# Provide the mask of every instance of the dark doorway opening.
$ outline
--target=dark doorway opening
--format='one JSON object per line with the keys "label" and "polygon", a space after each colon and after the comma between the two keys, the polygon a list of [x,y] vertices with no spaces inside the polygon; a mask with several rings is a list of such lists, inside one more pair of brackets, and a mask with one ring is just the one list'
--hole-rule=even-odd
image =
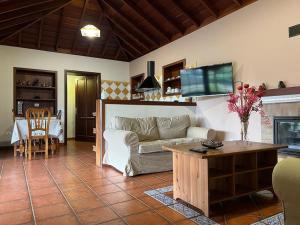
{"label": "dark doorway opening", "polygon": [[[95,110],[96,112],[96,99],[100,99],[101,81],[101,74],[99,73],[87,72],[83,71],[65,70],[65,113],[64,117],[65,121],[64,127],[64,131],[65,145],[68,139],[74,139],[78,141],[95,141],[95,135],[92,129],[96,127]],[[70,104],[72,105],[70,108]]]}

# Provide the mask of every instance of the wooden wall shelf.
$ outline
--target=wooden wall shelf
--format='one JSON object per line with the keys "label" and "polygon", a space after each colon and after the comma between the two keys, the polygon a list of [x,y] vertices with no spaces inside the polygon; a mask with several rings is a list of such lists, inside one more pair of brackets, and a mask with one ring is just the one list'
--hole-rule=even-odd
{"label": "wooden wall shelf", "polygon": [[276,96],[287,95],[300,94],[300,86],[297,86],[295,87],[280,88],[274,89],[270,89],[265,91],[264,97],[269,96]]}
{"label": "wooden wall shelf", "polygon": [[143,72],[142,74],[140,74],[130,77],[130,81],[131,95],[131,99],[134,100],[144,100],[144,93],[140,93],[136,91],[136,90],[140,84],[144,81],[145,76]]}
{"label": "wooden wall shelf", "polygon": [[173,89],[181,90],[181,83],[180,74],[180,70],[185,68],[186,64],[186,59],[182,59],[182,60],[177,61],[169,64],[162,67],[163,77],[162,88],[163,93],[162,93],[164,97],[169,96],[181,95],[180,91],[172,92],[167,92],[169,86],[172,90]]}
{"label": "wooden wall shelf", "polygon": [[48,107],[54,116],[57,112],[57,79],[56,81],[57,72],[55,71],[42,70],[22,68],[14,68],[14,110],[16,116],[24,116],[27,108],[32,107]]}

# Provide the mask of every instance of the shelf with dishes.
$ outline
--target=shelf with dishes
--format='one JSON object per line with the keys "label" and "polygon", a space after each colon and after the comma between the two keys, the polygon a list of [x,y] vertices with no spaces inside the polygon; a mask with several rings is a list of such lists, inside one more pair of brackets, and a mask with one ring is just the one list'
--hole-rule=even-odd
{"label": "shelf with dishes", "polygon": [[180,70],[185,68],[186,60],[184,59],[169,64],[164,66],[163,67],[163,83],[162,81],[163,88],[162,86],[163,92],[163,96],[170,96],[181,95],[181,83]]}

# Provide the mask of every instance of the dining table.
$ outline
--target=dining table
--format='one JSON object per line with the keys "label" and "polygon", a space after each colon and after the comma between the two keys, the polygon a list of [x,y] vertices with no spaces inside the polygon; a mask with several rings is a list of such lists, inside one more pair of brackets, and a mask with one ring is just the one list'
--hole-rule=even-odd
{"label": "dining table", "polygon": [[[26,140],[26,137],[28,137],[28,124],[26,118],[20,118],[16,117],[15,120],[13,128],[11,140],[11,144],[13,144],[17,142],[22,140]],[[60,120],[55,117],[52,117],[50,121],[48,134],[49,138],[55,138],[59,139],[60,142],[62,142],[64,137],[63,136],[63,127]],[[32,135],[39,135],[39,133],[36,133]]]}

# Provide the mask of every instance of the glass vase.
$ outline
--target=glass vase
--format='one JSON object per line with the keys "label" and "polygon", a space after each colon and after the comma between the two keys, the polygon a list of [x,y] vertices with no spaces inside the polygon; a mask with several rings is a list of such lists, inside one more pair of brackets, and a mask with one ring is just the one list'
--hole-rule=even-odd
{"label": "glass vase", "polygon": [[241,140],[244,141],[248,141],[248,128],[249,122],[248,120],[246,121],[241,121]]}

